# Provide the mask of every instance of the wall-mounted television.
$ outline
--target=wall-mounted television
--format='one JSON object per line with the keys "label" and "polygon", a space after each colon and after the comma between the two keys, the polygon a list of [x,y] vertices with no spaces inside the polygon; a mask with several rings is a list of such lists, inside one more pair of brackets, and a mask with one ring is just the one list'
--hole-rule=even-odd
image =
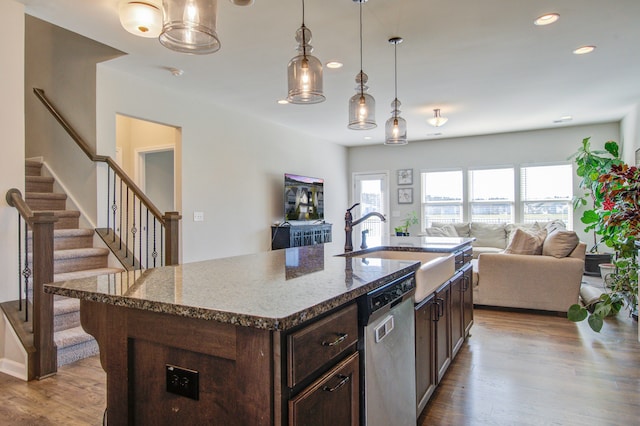
{"label": "wall-mounted television", "polygon": [[324,179],[285,173],[284,178],[284,203],[285,221],[320,221],[324,220]]}

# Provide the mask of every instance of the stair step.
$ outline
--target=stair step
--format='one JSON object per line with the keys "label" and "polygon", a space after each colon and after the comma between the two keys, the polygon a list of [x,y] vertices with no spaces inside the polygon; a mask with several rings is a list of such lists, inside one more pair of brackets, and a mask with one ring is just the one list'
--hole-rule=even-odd
{"label": "stair step", "polygon": [[66,210],[66,203],[67,195],[63,193],[30,192],[25,192],[25,201],[32,210],[55,211]]}
{"label": "stair step", "polygon": [[54,301],[54,332],[62,331],[63,330],[80,326],[80,300],[72,298],[61,298]]}
{"label": "stair step", "polygon": [[29,160],[25,160],[25,172],[26,176],[40,176],[41,174],[42,163],[37,161]]}
{"label": "stair step", "polygon": [[30,192],[48,193],[52,193],[53,191],[54,178],[45,176],[25,176],[25,192],[29,193]]}
{"label": "stair step", "polygon": [[119,273],[124,272],[124,270],[119,268],[101,268],[86,270],[54,274],[54,282],[60,282],[75,279],[87,278],[95,276]]}
{"label": "stair step", "polygon": [[[54,229],[69,229],[78,228],[79,222],[80,212],[72,210],[57,210],[53,211],[48,211],[54,214],[59,220],[54,224]],[[35,212],[39,212],[42,210],[35,210],[31,209]]]}
{"label": "stair step", "polygon": [[90,269],[106,268],[108,263],[107,258],[110,250],[103,248],[81,248],[79,249],[71,249],[54,251],[54,274],[79,271]]}
{"label": "stair step", "polygon": [[[54,250],[62,250],[78,248],[88,248],[93,246],[93,240],[94,230],[86,228],[77,228],[73,229],[54,229]],[[28,251],[32,251],[32,232],[29,230],[27,243],[28,245]]]}
{"label": "stair step", "polygon": [[87,357],[99,354],[99,349],[96,340],[84,331],[81,326],[71,328],[54,333],[54,341],[58,349],[57,363],[58,367],[74,362]]}

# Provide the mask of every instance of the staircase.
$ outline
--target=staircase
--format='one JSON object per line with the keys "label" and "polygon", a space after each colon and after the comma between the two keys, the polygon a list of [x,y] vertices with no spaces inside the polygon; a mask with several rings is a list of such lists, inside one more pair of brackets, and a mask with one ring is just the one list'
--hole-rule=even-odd
{"label": "staircase", "polygon": [[[66,210],[66,194],[54,193],[54,178],[41,176],[42,163],[28,160],[25,164],[25,201],[34,212],[41,211],[52,212],[58,219],[54,227],[54,282],[105,274],[122,272],[122,269],[108,267],[109,249],[93,247],[94,230],[79,228],[80,211]],[[94,339],[83,330],[80,324],[79,300],[57,296],[54,299],[54,341],[57,347],[57,362],[58,366],[74,362],[80,359],[98,354],[98,346]],[[28,251],[31,252],[31,236],[29,235],[27,243]]]}

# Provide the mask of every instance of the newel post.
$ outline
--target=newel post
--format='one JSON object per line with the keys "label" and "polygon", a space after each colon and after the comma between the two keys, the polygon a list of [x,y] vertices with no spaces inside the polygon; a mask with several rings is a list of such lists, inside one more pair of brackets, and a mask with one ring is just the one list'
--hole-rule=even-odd
{"label": "newel post", "polygon": [[182,217],[178,212],[166,212],[163,217],[165,225],[165,265],[179,265],[179,224]]}
{"label": "newel post", "polygon": [[53,260],[53,252],[54,224],[58,219],[50,212],[38,212],[33,215],[30,225],[32,229],[33,277],[33,322],[34,344],[36,351],[36,363],[34,371],[36,378],[41,379],[57,373],[57,350],[53,337],[54,330],[53,323],[53,295],[44,293],[43,288],[44,284],[53,282],[54,269]]}

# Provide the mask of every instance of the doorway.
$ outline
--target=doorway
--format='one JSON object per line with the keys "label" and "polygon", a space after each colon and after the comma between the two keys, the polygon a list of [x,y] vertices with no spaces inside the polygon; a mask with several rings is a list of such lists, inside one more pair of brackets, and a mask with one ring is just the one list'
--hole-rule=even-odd
{"label": "doorway", "polygon": [[381,245],[384,237],[389,235],[389,219],[388,172],[372,172],[368,173],[353,173],[353,203],[361,203],[353,211],[354,218],[357,219],[370,212],[378,212],[382,214],[388,219],[385,223],[374,217],[369,219],[361,223],[359,229],[353,233],[354,247],[360,247],[362,243],[362,231],[366,232],[367,246]]}

